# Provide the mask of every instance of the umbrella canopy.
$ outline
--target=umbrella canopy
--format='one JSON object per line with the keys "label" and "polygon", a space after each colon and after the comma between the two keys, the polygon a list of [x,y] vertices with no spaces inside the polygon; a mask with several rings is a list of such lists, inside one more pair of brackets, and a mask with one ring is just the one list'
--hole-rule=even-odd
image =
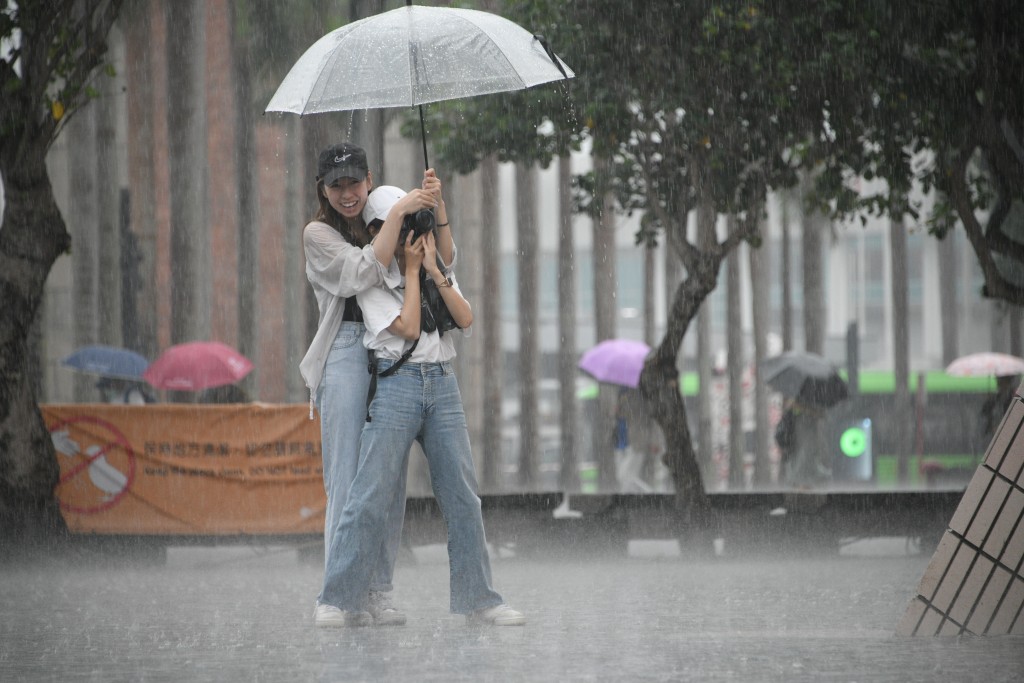
{"label": "umbrella canopy", "polygon": [[767,383],[785,396],[795,399],[802,403],[827,407],[832,406],[848,397],[848,389],[844,380],[840,377],[836,368],[832,363],[820,355],[804,352],[790,351],[765,360],[762,364],[763,375]]}
{"label": "umbrella canopy", "polygon": [[609,339],[601,342],[583,354],[577,366],[599,381],[634,388],[638,387],[640,375],[650,348],[646,343],[625,339]]}
{"label": "umbrella canopy", "polygon": [[963,377],[1010,377],[1024,374],[1024,359],[1003,353],[989,352],[973,353],[956,359],[946,368],[947,375]]}
{"label": "umbrella canopy", "polygon": [[250,373],[254,365],[250,360],[231,347],[220,342],[208,341],[206,342],[191,342],[168,347],[149,367],[143,375],[144,379],[156,388],[183,391],[198,391],[208,388],[231,384],[240,380]]}
{"label": "umbrella canopy", "polygon": [[124,348],[102,345],[92,345],[79,348],[60,362],[64,365],[81,372],[109,378],[135,380],[140,379],[149,365],[149,361],[139,353]]}
{"label": "umbrella canopy", "polygon": [[291,68],[266,107],[266,111],[305,114],[373,108],[414,106],[432,102],[522,89],[575,75],[548,47],[543,38],[498,15],[476,10],[410,5],[359,20],[330,32],[313,44]]}

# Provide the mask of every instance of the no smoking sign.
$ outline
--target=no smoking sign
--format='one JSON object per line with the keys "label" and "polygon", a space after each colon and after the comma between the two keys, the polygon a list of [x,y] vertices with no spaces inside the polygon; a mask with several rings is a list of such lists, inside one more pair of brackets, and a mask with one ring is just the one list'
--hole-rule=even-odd
{"label": "no smoking sign", "polygon": [[136,455],[125,435],[110,422],[91,416],[83,415],[66,419],[49,427],[60,465],[61,474],[55,493],[63,510],[80,514],[95,514],[115,506],[131,488],[136,473]]}

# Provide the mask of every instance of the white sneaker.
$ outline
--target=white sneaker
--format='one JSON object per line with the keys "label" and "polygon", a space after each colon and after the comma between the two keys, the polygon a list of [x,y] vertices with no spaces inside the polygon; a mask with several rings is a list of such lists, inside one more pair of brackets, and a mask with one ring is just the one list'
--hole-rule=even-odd
{"label": "white sneaker", "polygon": [[375,625],[382,626],[390,626],[405,625],[407,620],[406,615],[392,605],[390,597],[390,593],[378,591],[369,591],[368,604],[367,609],[373,620]]}
{"label": "white sneaker", "polygon": [[516,626],[525,625],[526,621],[525,615],[513,609],[508,605],[504,603],[493,607],[477,610],[467,615],[467,622],[477,624],[488,624],[498,626]]}
{"label": "white sneaker", "polygon": [[328,628],[333,628],[367,626],[372,623],[372,618],[369,613],[362,611],[345,611],[330,604],[317,603],[314,612],[314,622],[317,627]]}

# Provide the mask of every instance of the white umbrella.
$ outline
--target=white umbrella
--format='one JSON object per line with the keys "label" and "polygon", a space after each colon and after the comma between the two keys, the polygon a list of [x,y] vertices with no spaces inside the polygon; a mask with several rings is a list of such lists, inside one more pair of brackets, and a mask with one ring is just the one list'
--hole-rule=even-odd
{"label": "white umbrella", "polygon": [[409,5],[348,24],[323,36],[306,51],[292,67],[269,102],[266,111],[305,114],[362,109],[420,105],[421,126],[424,130],[424,155],[426,163],[426,146],[422,104],[471,96],[524,89],[547,82],[574,77],[574,73],[550,49],[543,38],[498,15],[476,10]]}

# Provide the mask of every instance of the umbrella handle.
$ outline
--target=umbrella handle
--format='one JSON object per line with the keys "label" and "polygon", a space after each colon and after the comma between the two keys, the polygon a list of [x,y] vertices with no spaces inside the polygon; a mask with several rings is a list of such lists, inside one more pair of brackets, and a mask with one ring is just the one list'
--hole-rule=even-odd
{"label": "umbrella handle", "polygon": [[421,127],[421,136],[424,158],[425,170],[429,169],[426,139],[426,133],[423,109],[422,103],[419,107],[419,111]]}

